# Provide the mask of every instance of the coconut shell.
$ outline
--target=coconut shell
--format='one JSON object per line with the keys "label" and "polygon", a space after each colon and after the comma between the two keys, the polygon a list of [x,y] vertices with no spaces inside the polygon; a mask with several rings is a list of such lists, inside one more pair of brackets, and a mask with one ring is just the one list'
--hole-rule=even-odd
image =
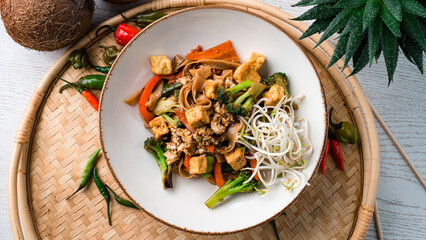
{"label": "coconut shell", "polygon": [[94,0],[4,0],[0,0],[0,7],[2,20],[7,31],[14,41],[25,47],[42,51],[52,51],[67,46],[84,35],[90,28],[92,18],[94,9]]}

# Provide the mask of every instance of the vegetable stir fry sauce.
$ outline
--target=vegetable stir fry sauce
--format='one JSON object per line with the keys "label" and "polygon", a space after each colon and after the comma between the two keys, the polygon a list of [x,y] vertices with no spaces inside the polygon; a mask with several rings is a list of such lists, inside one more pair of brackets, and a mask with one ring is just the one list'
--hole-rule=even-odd
{"label": "vegetable stir fry sauce", "polygon": [[141,117],[145,120],[154,136],[145,141],[145,149],[152,153],[159,166],[162,177],[163,189],[172,188],[172,177],[174,172],[185,178],[201,177],[220,188],[205,203],[207,207],[211,208],[233,193],[257,191],[262,194],[269,191],[269,187],[279,181],[288,190],[298,187],[306,180],[302,171],[308,164],[307,160],[312,152],[312,147],[308,137],[308,122],[297,117],[296,111],[303,96],[292,97],[287,88],[287,77],[285,73],[278,72],[266,77],[259,76],[258,71],[266,59],[262,54],[253,52],[245,62],[241,63],[230,40],[204,51],[199,45],[184,57],[177,55],[171,59],[164,55],[150,57],[152,71],[155,75],[144,88],[124,101],[131,105],[138,101]]}

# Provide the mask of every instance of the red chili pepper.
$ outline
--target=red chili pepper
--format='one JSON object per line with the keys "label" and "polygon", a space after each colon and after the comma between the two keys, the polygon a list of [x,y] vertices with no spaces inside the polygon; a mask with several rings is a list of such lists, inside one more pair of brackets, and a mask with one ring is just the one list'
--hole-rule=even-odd
{"label": "red chili pepper", "polygon": [[325,170],[326,164],[326,162],[330,146],[330,140],[328,137],[326,140],[326,143],[322,159],[320,167],[321,173],[323,175]]}
{"label": "red chili pepper", "polygon": [[185,113],[181,111],[175,110],[175,113],[186,127],[190,132],[194,133],[196,131],[190,127],[187,119]]}
{"label": "red chili pepper", "polygon": [[341,171],[345,171],[344,170],[343,156],[340,144],[338,140],[336,139],[331,139],[331,145],[333,158],[334,158],[338,166]]}
{"label": "red chili pepper", "polygon": [[61,80],[69,84],[75,88],[87,101],[97,112],[99,109],[99,102],[98,100],[92,93],[85,89],[81,87],[74,85],[76,84],[71,83],[65,79],[59,78]]}
{"label": "red chili pepper", "polygon": [[220,187],[221,187],[226,183],[223,177],[221,169],[221,163],[216,159],[215,159],[213,167],[214,176],[216,181],[216,184]]}
{"label": "red chili pepper", "polygon": [[147,107],[144,104],[148,101],[151,94],[154,88],[157,84],[162,78],[162,76],[160,75],[155,75],[146,85],[142,92],[142,93],[139,99],[139,110],[141,115],[148,124],[155,116],[152,112],[148,111]]}
{"label": "red chili pepper", "polygon": [[116,42],[120,45],[123,46],[127,45],[130,41],[132,39],[140,32],[140,30],[136,28],[125,23],[121,23],[115,29],[113,26],[107,25],[102,26],[97,30],[96,35],[97,36],[100,30],[104,28],[109,28],[115,32],[114,34]]}

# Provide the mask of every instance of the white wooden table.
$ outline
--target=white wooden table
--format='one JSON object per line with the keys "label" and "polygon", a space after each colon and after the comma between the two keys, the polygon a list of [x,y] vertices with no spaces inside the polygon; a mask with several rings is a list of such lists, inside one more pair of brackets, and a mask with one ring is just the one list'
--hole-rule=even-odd
{"label": "white wooden table", "polygon": [[[383,58],[379,59],[379,64],[373,64],[372,69],[365,69],[357,75],[367,96],[375,107],[401,144],[422,175],[426,178],[426,76],[420,74],[416,67],[400,55],[394,82],[388,88],[386,70]],[[0,239],[13,239],[10,225],[7,201],[7,181],[9,161],[11,154],[13,138],[21,116],[35,88],[47,70],[66,49],[62,49],[51,52],[40,52],[26,49],[14,42],[7,34],[2,23],[0,23],[0,143],[0,208]],[[383,232],[385,239],[426,239],[426,193],[380,126],[377,123],[380,140],[381,156],[381,168],[380,181],[377,198]],[[97,0],[92,27],[121,12],[148,1],[147,0],[124,6],[111,4]],[[291,5],[297,0],[261,0],[296,16],[303,12],[307,8],[292,8]],[[366,239],[376,239],[374,223],[372,223]]]}

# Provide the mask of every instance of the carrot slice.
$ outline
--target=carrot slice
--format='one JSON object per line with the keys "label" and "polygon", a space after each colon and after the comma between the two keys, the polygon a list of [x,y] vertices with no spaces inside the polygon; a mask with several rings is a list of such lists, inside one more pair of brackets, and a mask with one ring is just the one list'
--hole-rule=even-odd
{"label": "carrot slice", "polygon": [[240,61],[230,40],[227,41],[221,44],[201,52],[192,52],[186,55],[186,59],[192,60],[213,59],[235,62],[239,63]]}
{"label": "carrot slice", "polygon": [[214,175],[216,182],[216,184],[220,187],[222,187],[225,183],[225,181],[222,174],[221,167],[221,163],[216,159],[215,159],[213,167]]}
{"label": "carrot slice", "polygon": [[[255,159],[250,159],[250,164],[251,168],[255,168],[257,164],[257,160]],[[260,179],[258,175],[258,173],[255,173],[257,174],[253,177],[258,181],[260,181]],[[254,170],[251,171],[254,172]]]}
{"label": "carrot slice", "polygon": [[183,163],[186,168],[187,168],[187,169],[189,173],[190,167],[190,158],[192,158],[188,155],[185,155],[184,162]]}
{"label": "carrot slice", "polygon": [[210,145],[206,147],[206,148],[209,152],[214,153],[215,146],[214,145]]}

